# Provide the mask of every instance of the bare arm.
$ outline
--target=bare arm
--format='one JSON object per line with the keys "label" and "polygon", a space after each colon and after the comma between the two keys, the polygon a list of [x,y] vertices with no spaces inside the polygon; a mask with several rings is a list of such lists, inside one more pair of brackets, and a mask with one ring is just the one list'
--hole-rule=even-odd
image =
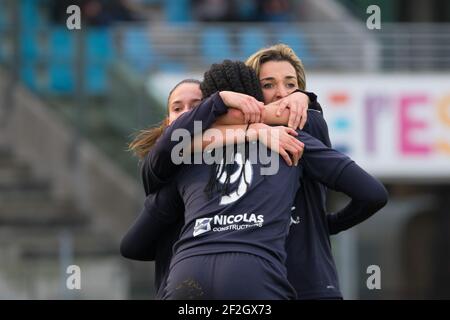
{"label": "bare arm", "polygon": [[[261,122],[272,125],[286,125],[294,129],[303,129],[307,120],[307,112],[310,102],[315,110],[318,104],[316,95],[312,93],[308,93],[308,95],[300,91],[296,91],[277,101],[264,106],[261,116],[261,121],[249,121],[252,122]],[[216,121],[216,123],[224,125],[229,124],[244,124],[249,122],[248,115],[243,115],[238,111],[243,111],[247,109],[238,107],[241,103],[241,101],[236,101],[231,107],[236,109],[229,109],[229,113],[222,118],[219,117]],[[231,95],[229,96],[232,98],[235,96]]]}
{"label": "bare arm", "polygon": [[193,140],[193,150],[196,152],[205,151],[232,144],[238,144],[249,140],[249,142],[258,140],[272,150],[280,154],[289,166],[296,165],[303,154],[304,144],[295,138],[298,134],[294,129],[282,126],[272,127],[262,123],[255,123],[250,125],[247,130],[247,125],[214,125],[203,133],[203,135],[196,135]]}
{"label": "bare arm", "polygon": [[[284,109],[279,116],[276,115],[278,108],[278,103],[272,103],[267,105],[266,104],[263,114],[263,123],[270,125],[288,125],[289,117],[290,113],[289,109]],[[244,115],[239,109],[230,108],[227,114],[221,116],[216,120],[215,125],[244,125],[245,130],[245,122]]]}

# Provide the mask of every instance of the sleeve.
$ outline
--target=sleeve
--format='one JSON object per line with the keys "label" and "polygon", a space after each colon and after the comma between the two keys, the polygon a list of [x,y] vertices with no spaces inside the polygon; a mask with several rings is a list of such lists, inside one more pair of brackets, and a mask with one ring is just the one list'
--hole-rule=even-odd
{"label": "sleeve", "polygon": [[337,179],[344,168],[348,165],[353,162],[349,157],[334,149],[328,147],[320,141],[303,131],[297,131],[298,135],[297,138],[304,143],[305,146],[303,155],[300,162],[304,168],[305,174],[318,181],[330,188],[335,189],[335,184]]}
{"label": "sleeve", "polygon": [[329,136],[329,132],[327,124],[322,114],[318,111],[313,109],[308,109],[308,119],[303,129],[303,131],[322,142],[325,145],[330,148],[332,147],[331,141]]}
{"label": "sleeve", "polygon": [[145,201],[144,206],[140,214],[122,239],[120,246],[120,252],[123,257],[135,260],[148,261],[154,260],[157,249],[158,239],[163,235],[165,230],[176,224],[176,222],[183,218],[184,210],[184,206],[181,198],[173,183],[165,186],[156,192],[148,196]]}
{"label": "sleeve", "polygon": [[304,128],[306,132],[308,130],[317,137],[320,136],[322,141],[320,141],[303,132],[298,136],[301,141],[305,143],[305,150],[301,161],[307,175],[338,192],[342,192],[351,198],[350,203],[343,209],[336,213],[328,214],[327,219],[330,234],[336,234],[360,223],[368,218],[381,209],[387,202],[388,195],[386,190],[380,182],[365,171],[345,155],[325,145],[325,142],[329,141],[328,131],[325,121],[321,115],[315,112],[308,118],[309,126]]}
{"label": "sleeve", "polygon": [[182,128],[187,130],[192,138],[198,132],[194,132],[194,121],[201,121],[203,131],[209,128],[215,122],[217,118],[226,113],[228,109],[222,100],[218,92],[204,100],[199,106],[192,110],[183,114],[168,127],[165,130],[154,146],[148,154],[143,160],[141,173],[145,191],[147,195],[156,191],[164,184],[170,181],[170,177],[178,170],[179,165],[173,163],[171,159],[171,155],[172,149],[180,142],[171,140],[172,134],[174,130]]}
{"label": "sleeve", "polygon": [[388,198],[388,194],[383,184],[363,170],[355,163],[350,163],[341,173],[336,182],[336,190],[344,193],[348,195],[352,198],[349,204],[343,209],[336,213],[328,214],[327,219],[330,234],[335,234],[348,229],[366,220],[386,205]]}

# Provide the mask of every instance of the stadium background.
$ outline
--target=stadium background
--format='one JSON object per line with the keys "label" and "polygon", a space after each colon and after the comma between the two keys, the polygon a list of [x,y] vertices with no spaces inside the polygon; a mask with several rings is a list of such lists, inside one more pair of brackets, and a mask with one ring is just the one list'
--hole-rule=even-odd
{"label": "stadium background", "polygon": [[[228,58],[243,60],[261,47],[280,42],[289,44],[303,60],[307,73],[307,88],[318,94],[334,145],[383,181],[391,194],[389,204],[367,222],[332,238],[343,293],[346,299],[425,299],[450,298],[450,7],[450,1],[362,0],[243,0],[237,1],[203,0],[86,0],[82,1],[40,0],[0,0],[0,299],[148,299],[153,297],[153,264],[128,261],[120,257],[118,250],[120,239],[138,212],[144,196],[139,178],[137,160],[125,151],[127,142],[136,130],[160,121],[164,115],[168,90],[179,80],[188,77],[200,78],[210,64]],[[66,8],[73,3],[82,8],[82,30],[68,30]],[[366,8],[373,3],[381,8],[381,30],[368,30]],[[73,264],[81,267],[81,290],[68,290],[66,267]],[[381,272],[381,289],[369,290],[366,284],[370,265],[379,265]],[[330,193],[330,211],[346,204],[346,197]]]}

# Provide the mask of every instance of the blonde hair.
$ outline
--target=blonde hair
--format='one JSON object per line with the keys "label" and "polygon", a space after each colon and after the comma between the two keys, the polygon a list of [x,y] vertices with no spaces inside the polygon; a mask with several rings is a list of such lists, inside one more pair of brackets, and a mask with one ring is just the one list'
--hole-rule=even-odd
{"label": "blonde hair", "polygon": [[271,61],[287,61],[295,68],[299,89],[305,90],[306,86],[306,79],[305,72],[303,64],[301,60],[290,47],[284,44],[277,44],[266,48],[261,49],[252,55],[246,60],[245,64],[250,67],[253,68],[258,76],[259,77],[261,66],[265,63]]}

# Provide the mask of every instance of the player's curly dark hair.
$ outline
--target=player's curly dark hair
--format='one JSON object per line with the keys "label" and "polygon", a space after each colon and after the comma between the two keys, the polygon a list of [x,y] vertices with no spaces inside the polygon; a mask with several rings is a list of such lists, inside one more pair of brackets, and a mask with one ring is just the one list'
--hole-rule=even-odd
{"label": "player's curly dark hair", "polygon": [[[219,91],[231,91],[249,95],[260,101],[264,101],[262,92],[258,78],[254,70],[250,67],[246,66],[243,62],[239,61],[224,60],[221,64],[213,64],[209,70],[204,73],[204,79],[200,85],[204,99]],[[211,198],[214,191],[218,191],[222,195],[228,195],[230,192],[230,177],[235,170],[237,165],[234,162],[227,164],[230,160],[224,159],[225,165],[214,164],[211,168],[211,172],[209,181],[205,189],[206,194]],[[238,181],[243,176],[246,184],[248,185],[243,165]],[[248,147],[245,147],[244,164],[248,159]],[[226,181],[222,184],[217,181],[226,173]],[[225,147],[222,154],[226,155]],[[235,154],[238,148],[235,145]]]}
{"label": "player's curly dark hair", "polygon": [[218,91],[232,91],[249,95],[260,101],[264,101],[263,96],[259,81],[255,72],[251,67],[246,66],[243,62],[239,61],[224,60],[222,63],[218,64],[217,63],[212,65],[209,70],[204,73],[204,80],[201,82],[200,87],[204,98],[206,98]]}

